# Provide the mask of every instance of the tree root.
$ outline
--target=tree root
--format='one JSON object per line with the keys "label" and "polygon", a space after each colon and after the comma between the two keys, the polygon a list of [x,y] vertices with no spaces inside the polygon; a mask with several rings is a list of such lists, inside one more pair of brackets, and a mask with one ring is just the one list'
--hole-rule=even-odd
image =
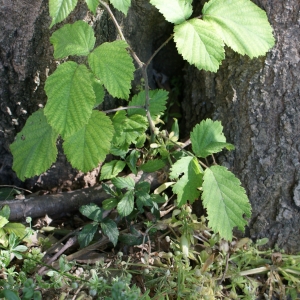
{"label": "tree root", "polygon": [[[23,200],[15,200],[1,201],[0,206],[8,205],[11,211],[9,221],[25,221],[26,217],[37,218],[47,215],[55,219],[67,213],[70,213],[78,210],[83,205],[94,203],[99,205],[110,196],[103,190],[101,184],[99,186],[55,194],[36,196],[31,196]],[[149,182],[151,186],[151,191],[158,187],[161,183],[158,172],[148,173],[139,172],[137,175],[132,174],[128,175],[133,178],[136,183],[140,181],[145,181]]]}

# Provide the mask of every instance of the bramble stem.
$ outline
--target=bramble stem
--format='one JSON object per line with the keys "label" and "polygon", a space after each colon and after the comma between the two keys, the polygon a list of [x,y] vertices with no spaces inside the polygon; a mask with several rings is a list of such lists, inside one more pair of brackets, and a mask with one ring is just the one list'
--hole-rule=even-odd
{"label": "bramble stem", "polygon": [[[150,100],[149,93],[149,83],[148,79],[147,70],[148,65],[152,58],[151,57],[147,64],[143,63],[138,57],[126,40],[123,34],[121,27],[115,17],[108,4],[102,0],[99,0],[100,4],[106,9],[110,16],[122,40],[126,42],[128,44],[128,48],[133,58],[137,63],[139,67],[142,71],[142,75],[144,79],[145,83],[145,105],[144,109],[146,110],[146,115],[149,123],[151,134],[151,142],[154,142],[155,138],[155,126],[152,120],[151,115],[149,111]],[[156,55],[157,51],[155,54]]]}
{"label": "bramble stem", "polygon": [[106,113],[106,114],[118,111],[130,109],[141,109],[139,108],[145,109],[145,106],[129,106],[125,107],[121,107],[117,108],[104,111],[102,112],[105,113]]}

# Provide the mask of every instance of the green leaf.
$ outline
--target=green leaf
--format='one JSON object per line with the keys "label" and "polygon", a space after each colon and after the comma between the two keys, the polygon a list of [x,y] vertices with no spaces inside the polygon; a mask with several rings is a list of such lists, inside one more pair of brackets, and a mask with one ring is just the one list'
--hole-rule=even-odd
{"label": "green leaf", "polygon": [[89,9],[93,14],[96,14],[96,11],[99,4],[99,0],[85,0],[85,2],[86,2]]}
{"label": "green leaf", "polygon": [[203,204],[207,211],[209,223],[208,224],[215,232],[219,232],[221,237],[227,240],[232,240],[232,229],[236,226],[243,231],[247,222],[242,216],[250,217],[251,213],[251,206],[244,190],[240,185],[240,181],[229,171],[225,167],[219,166],[213,166],[206,169],[204,173],[203,182],[203,195],[202,193]]}
{"label": "green leaf", "polygon": [[50,125],[65,138],[71,135],[87,124],[92,113],[92,110],[95,104],[95,96],[90,78],[90,74],[86,66],[77,64],[70,61],[60,65],[52,75],[47,78],[45,86],[45,90],[48,97],[48,101],[45,107],[45,114]]}
{"label": "green leaf", "polygon": [[124,161],[114,160],[110,162],[103,165],[101,169],[101,173],[100,180],[109,179],[116,177],[124,168],[126,165],[126,163]]}
{"label": "green leaf", "polygon": [[175,24],[179,24],[183,22],[188,19],[191,15],[193,11],[192,8],[191,1],[187,0],[171,0],[173,1],[167,0],[150,0],[150,3],[156,7],[164,16],[166,20],[170,22]]}
{"label": "green leaf", "polygon": [[139,245],[143,243],[143,239],[146,242],[145,236],[140,233],[135,234],[127,233],[121,233],[119,237],[119,241],[124,244],[130,246]]}
{"label": "green leaf", "polygon": [[0,228],[3,228],[8,222],[9,224],[9,220],[6,218],[2,216],[0,216]]}
{"label": "green leaf", "polygon": [[74,9],[78,1],[79,0],[49,0],[49,8],[50,16],[52,17],[52,21],[50,27],[50,28],[54,25],[60,22],[66,18]]}
{"label": "green leaf", "polygon": [[163,168],[166,164],[167,163],[163,160],[159,159],[153,159],[155,160],[150,160],[140,166],[140,170],[145,171],[143,172],[149,173],[154,172]]}
{"label": "green leaf", "polygon": [[170,178],[173,179],[177,178],[183,173],[184,173],[177,182],[173,185],[172,189],[175,194],[177,194],[177,201],[179,207],[187,203],[188,199],[191,203],[200,196],[200,191],[197,189],[202,186],[202,181],[203,173],[201,168],[196,158],[191,157],[193,156],[187,156],[189,157],[184,157],[179,160],[172,166],[170,174]]}
{"label": "green leaf", "polygon": [[140,115],[133,115],[128,118],[125,111],[118,111],[114,116],[112,120],[115,130],[115,135],[112,142],[116,145],[126,145],[124,144],[130,145],[131,143],[135,143],[138,138],[144,133],[148,126],[146,118]]}
{"label": "green leaf", "polygon": [[100,81],[93,77],[92,80],[92,85],[96,98],[96,102],[94,106],[95,107],[99,106],[104,100],[105,92],[103,86]]}
{"label": "green leaf", "polygon": [[133,79],[133,74],[135,70],[131,57],[126,49],[128,46],[126,42],[118,40],[114,42],[108,43],[104,43],[95,49],[88,57],[88,61],[91,68],[94,73],[101,81],[105,87],[112,96],[124,99],[128,99],[131,87],[131,82]]}
{"label": "green leaf", "polygon": [[101,208],[97,205],[93,203],[86,205],[80,207],[79,210],[83,215],[92,220],[97,222],[101,222],[102,220],[102,216],[103,212]]}
{"label": "green leaf", "polygon": [[118,200],[115,198],[108,198],[110,199],[105,199],[102,203],[102,205],[103,209],[108,210],[112,209],[116,207],[118,203]]}
{"label": "green leaf", "polygon": [[117,196],[117,194],[109,185],[104,183],[103,181],[102,183],[102,187],[105,192],[109,195],[115,197]]}
{"label": "green leaf", "polygon": [[14,158],[13,169],[22,181],[35,175],[38,175],[48,170],[55,161],[57,156],[57,152],[56,141],[58,137],[58,133],[48,124],[43,110],[38,110],[27,119],[26,123],[21,132],[17,134],[15,141],[11,144],[10,148]]}
{"label": "green leaf", "polygon": [[174,39],[178,51],[183,57],[186,60],[191,64],[195,65],[199,70],[203,69],[209,71],[216,72],[225,56],[224,51],[224,45],[222,40],[216,32],[213,26],[199,19],[192,19],[174,27]]}
{"label": "green leaf", "polygon": [[93,111],[91,117],[86,125],[70,136],[66,138],[63,144],[63,148],[66,155],[72,166],[84,172],[89,171],[98,166],[99,162],[104,161],[107,154],[109,153],[114,131],[111,120],[102,112],[97,111]]}
{"label": "green leaf", "polygon": [[12,234],[12,233],[14,234],[21,239],[23,239],[25,237],[26,233],[26,228],[23,224],[19,223],[14,223],[10,222],[6,224],[4,229],[7,233]]}
{"label": "green leaf", "polygon": [[114,7],[115,8],[120,11],[124,13],[126,16],[128,11],[128,10],[131,5],[131,0],[110,0],[110,2]]}
{"label": "green leaf", "polygon": [[126,192],[120,202],[118,203],[117,208],[118,213],[122,216],[127,216],[133,211],[134,205],[134,190],[131,190]]}
{"label": "green leaf", "polygon": [[132,150],[129,155],[129,156],[126,157],[126,162],[128,166],[133,174],[137,175],[137,162],[140,156],[140,152],[136,150]]}
{"label": "green leaf", "polygon": [[[149,97],[150,99],[149,104],[149,108],[150,114],[153,120],[154,120],[166,110],[166,103],[168,99],[168,92],[164,90],[160,89],[156,90],[153,90],[149,91]],[[146,97],[145,95],[145,91],[143,90],[133,97],[131,101],[130,101],[128,105],[131,106],[145,106],[145,101]],[[145,109],[141,108],[140,109],[136,108],[132,108],[127,110],[129,116],[136,114],[140,114],[141,115],[146,116],[146,112]]]}
{"label": "green leaf", "polygon": [[17,246],[12,250],[15,251],[20,252],[24,252],[28,250],[29,249],[25,246],[23,245],[19,245]]}
{"label": "green leaf", "polygon": [[63,58],[70,55],[88,55],[90,51],[94,48],[96,38],[95,40],[94,32],[91,26],[90,26],[85,22],[80,20],[72,24],[66,24],[61,28],[54,32],[50,38],[50,42],[54,45],[54,58],[58,59]]}
{"label": "green leaf", "polygon": [[212,25],[215,29],[219,36],[223,39],[225,43],[235,51],[243,55],[247,54],[250,58],[264,55],[268,50],[274,46],[275,41],[272,33],[272,29],[269,23],[265,12],[249,0],[211,0],[205,4],[202,11],[204,20]]}
{"label": "green leaf", "polygon": [[135,192],[137,206],[140,211],[144,211],[142,209],[143,206],[151,206],[153,205],[151,196],[149,195],[150,191],[150,183],[146,182],[141,182],[136,185]]}
{"label": "green leaf", "polygon": [[120,177],[114,178],[111,180],[113,184],[116,188],[122,189],[133,190],[135,186],[135,182],[134,181],[131,177],[127,176],[128,177]]}
{"label": "green leaf", "polygon": [[103,232],[109,239],[113,244],[115,247],[118,241],[119,233],[119,231],[117,225],[114,221],[108,218],[105,218],[101,223],[100,225]]}
{"label": "green leaf", "polygon": [[232,149],[233,145],[226,143],[226,138],[223,133],[223,127],[220,121],[212,121],[210,118],[205,120],[201,121],[201,123],[196,125],[191,133],[191,139],[193,152],[194,152],[196,156],[204,158],[214,153],[220,152],[224,147]]}
{"label": "green leaf", "polygon": [[86,224],[78,235],[78,241],[81,249],[89,245],[93,239],[95,234],[96,233],[98,228],[98,224]]}
{"label": "green leaf", "polygon": [[17,293],[11,290],[5,289],[3,291],[3,295],[5,299],[14,300],[18,300],[22,299],[16,294]]}
{"label": "green leaf", "polygon": [[3,218],[9,219],[10,215],[10,209],[9,205],[5,205],[1,208],[0,212],[0,216],[5,217]]}

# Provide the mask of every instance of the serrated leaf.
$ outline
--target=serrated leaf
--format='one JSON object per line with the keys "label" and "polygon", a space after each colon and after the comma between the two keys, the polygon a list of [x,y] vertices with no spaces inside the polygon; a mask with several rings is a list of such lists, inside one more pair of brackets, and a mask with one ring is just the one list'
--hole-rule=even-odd
{"label": "serrated leaf", "polygon": [[117,194],[107,183],[106,185],[103,181],[102,186],[103,190],[109,195],[114,197],[118,195]]}
{"label": "serrated leaf", "polygon": [[9,220],[6,218],[2,216],[0,216],[0,228],[3,228],[8,222],[9,224]]}
{"label": "serrated leaf", "polygon": [[136,201],[138,209],[142,212],[143,211],[142,208],[144,206],[151,206],[153,205],[151,197],[149,194],[150,192],[150,184],[147,182],[141,182],[137,184],[135,190]]}
{"label": "serrated leaf", "polygon": [[49,11],[51,18],[52,16],[52,21],[50,27],[50,28],[54,25],[60,22],[66,18],[74,9],[75,8],[78,1],[79,0],[49,0]]}
{"label": "serrated leaf", "polygon": [[[154,120],[166,110],[166,103],[168,99],[168,92],[164,90],[160,89],[156,89],[158,90],[153,90],[149,91],[149,97],[150,99],[149,104],[149,108],[150,114],[153,120]],[[145,106],[145,91],[143,90],[133,97],[131,101],[129,102],[128,106]],[[141,115],[146,116],[146,112],[145,109],[141,108],[132,108],[127,110],[129,116],[136,114],[140,114]]]}
{"label": "serrated leaf", "polygon": [[93,77],[92,80],[92,85],[96,98],[96,102],[94,106],[95,107],[99,106],[104,100],[105,92],[103,86],[100,81]]}
{"label": "serrated leaf", "polygon": [[207,211],[209,223],[208,224],[215,232],[219,232],[221,237],[227,240],[232,240],[232,229],[237,226],[242,232],[247,222],[243,217],[243,214],[250,218],[251,212],[251,206],[244,190],[240,185],[240,181],[229,171],[225,167],[219,166],[213,166],[206,169],[204,173],[203,182],[203,195],[202,193],[203,204]]}
{"label": "serrated leaf", "polygon": [[5,225],[5,231],[10,234],[14,234],[18,237],[22,239],[25,237],[26,233],[26,228],[23,224],[19,223],[15,223],[9,222],[9,223]]}
{"label": "serrated leaf", "polygon": [[163,168],[166,164],[166,162],[160,159],[153,159],[155,160],[150,160],[140,166],[140,170],[141,170],[148,173],[154,172]]}
{"label": "serrated leaf", "polygon": [[116,188],[122,189],[133,190],[135,186],[135,182],[134,181],[131,177],[127,176],[128,177],[120,177],[114,178],[111,180],[113,184]]}
{"label": "serrated leaf", "polygon": [[146,243],[147,239],[147,237],[145,240],[145,236],[140,233],[141,234],[131,234],[121,233],[119,237],[119,241],[126,245],[130,246],[139,245],[143,243],[143,239]]}
{"label": "serrated leaf", "polygon": [[89,245],[93,239],[95,234],[96,233],[98,228],[98,224],[88,224],[86,225],[85,225],[78,235],[78,242],[80,246],[80,248],[83,248]]}
{"label": "serrated leaf", "polygon": [[193,11],[192,8],[191,1],[187,0],[171,0],[173,1],[167,0],[150,0],[150,3],[156,7],[164,16],[166,20],[170,22],[175,24],[179,24],[188,19],[191,15]]}
{"label": "serrated leaf", "polygon": [[173,164],[170,174],[170,178],[173,179],[177,178],[183,173],[179,180],[173,185],[172,189],[175,194],[177,194],[177,202],[179,207],[187,203],[187,201],[193,202],[199,197],[200,193],[198,189],[202,185],[202,181],[203,173],[197,159],[191,156],[187,156],[189,157],[184,157],[179,160]]}
{"label": "serrated leaf", "polygon": [[196,156],[205,158],[207,156],[220,151],[225,147],[230,147],[231,144],[226,144],[226,138],[223,133],[223,127],[220,121],[212,121],[210,118],[205,120],[201,121],[201,123],[196,125],[191,133],[191,137],[192,149]]}
{"label": "serrated leaf", "polygon": [[79,210],[81,214],[92,220],[97,222],[101,222],[102,220],[103,211],[102,210],[99,206],[93,203],[86,205],[80,207]]}
{"label": "serrated leaf", "polygon": [[107,154],[109,153],[114,131],[111,120],[102,112],[97,111],[93,111],[91,117],[86,125],[70,136],[66,138],[63,144],[63,148],[67,158],[71,162],[72,166],[84,172],[89,171],[96,167],[100,162],[104,161]]}
{"label": "serrated leaf", "polygon": [[137,162],[140,156],[140,152],[136,150],[132,150],[130,153],[130,155],[126,157],[126,162],[128,166],[133,174],[137,175]]}
{"label": "serrated leaf", "polygon": [[114,160],[110,162],[103,165],[101,169],[101,173],[100,180],[109,179],[116,177],[124,168],[126,165],[126,163],[124,161]]}
{"label": "serrated leaf", "polygon": [[122,146],[123,145],[130,145],[131,143],[135,143],[138,138],[144,133],[148,126],[146,118],[140,115],[133,115],[128,118],[125,111],[118,111],[114,116],[112,120],[115,130],[115,135],[113,139],[113,144]]}
{"label": "serrated leaf", "polygon": [[17,174],[17,175],[22,181],[33,176],[38,175],[48,170],[55,161],[57,156],[57,152],[56,141],[58,137],[58,134],[48,123],[43,110],[38,110],[27,119],[26,123],[21,132],[17,134],[15,141],[11,144],[10,148],[14,158],[13,165],[13,169]]}
{"label": "serrated leaf", "polygon": [[95,104],[95,96],[90,78],[90,73],[85,65],[78,65],[77,63],[69,61],[60,65],[52,75],[47,78],[45,86],[45,90],[48,97],[48,101],[45,107],[44,112],[50,125],[64,138],[65,138],[71,135],[87,124],[92,113],[92,110]]}
{"label": "serrated leaf", "polygon": [[125,41],[118,41],[108,43],[104,43],[95,49],[88,57],[88,61],[91,68],[94,73],[101,81],[110,94],[114,97],[122,98],[127,100],[129,96],[131,86],[131,82],[133,79],[133,74],[135,70],[131,57],[126,49],[128,46]]}
{"label": "serrated leaf", "polygon": [[131,190],[125,193],[123,197],[120,201],[117,206],[117,210],[120,215],[124,217],[129,215],[133,210],[134,206],[134,192],[135,191]]}
{"label": "serrated leaf", "polygon": [[89,9],[93,14],[96,14],[96,11],[99,4],[99,0],[85,0],[85,2],[86,2]]}
{"label": "serrated leaf", "polygon": [[61,28],[54,32],[50,38],[50,42],[54,45],[54,58],[58,59],[63,58],[70,55],[88,55],[90,51],[94,48],[96,38],[95,40],[94,32],[91,26],[90,26],[85,22],[80,20],[72,24],[66,24]]}
{"label": "serrated leaf", "polygon": [[119,231],[117,225],[114,221],[108,218],[105,218],[101,223],[100,225],[103,232],[109,239],[113,244],[115,247],[118,241],[119,233]]}
{"label": "serrated leaf", "polygon": [[216,32],[213,26],[199,19],[192,19],[174,27],[174,39],[178,51],[183,57],[186,60],[191,64],[196,66],[199,70],[203,69],[209,71],[216,72],[218,69],[221,62],[225,57],[224,50],[224,45],[222,40]]}
{"label": "serrated leaf", "polygon": [[0,216],[5,217],[3,218],[9,219],[10,215],[10,209],[9,205],[5,205],[1,208],[0,212]]}
{"label": "serrated leaf", "polygon": [[126,16],[128,11],[128,10],[131,5],[131,0],[110,0],[110,2],[114,7],[115,8],[120,11],[124,13]]}
{"label": "serrated leaf", "polygon": [[115,198],[108,198],[110,199],[105,199],[102,203],[102,205],[103,209],[108,210],[110,210],[116,207],[118,203],[118,200]]}
{"label": "serrated leaf", "polygon": [[225,43],[235,51],[243,55],[247,54],[250,58],[264,55],[268,50],[274,46],[275,41],[272,33],[272,29],[268,21],[266,13],[255,4],[248,0],[211,0],[205,4],[202,11],[204,20],[212,25],[215,29],[219,36],[223,39]]}

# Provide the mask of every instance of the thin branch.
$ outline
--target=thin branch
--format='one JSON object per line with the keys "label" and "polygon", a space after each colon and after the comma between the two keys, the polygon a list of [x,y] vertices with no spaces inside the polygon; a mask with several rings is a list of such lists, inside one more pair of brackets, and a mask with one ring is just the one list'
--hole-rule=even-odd
{"label": "thin branch", "polygon": [[167,43],[173,38],[174,34],[172,34],[161,46],[157,49],[149,59],[146,64],[148,66],[153,59],[161,49],[165,46],[166,46]]}
{"label": "thin branch", "polygon": [[33,193],[32,192],[26,189],[14,186],[15,185],[0,185],[0,187],[11,187],[16,189],[25,191],[29,193]]}
{"label": "thin branch", "polygon": [[132,109],[145,109],[145,106],[128,106],[126,107],[121,107],[117,108],[104,111],[103,112],[107,114],[110,113],[123,110]]}
{"label": "thin branch", "polygon": [[128,44],[128,48],[130,51],[132,55],[132,56],[139,66],[141,69],[144,65],[144,64],[138,57],[131,47],[130,47],[123,34],[121,27],[118,23],[118,22],[115,17],[109,6],[105,1],[101,0],[99,0],[100,4],[106,9],[110,16],[121,38],[124,41]]}

